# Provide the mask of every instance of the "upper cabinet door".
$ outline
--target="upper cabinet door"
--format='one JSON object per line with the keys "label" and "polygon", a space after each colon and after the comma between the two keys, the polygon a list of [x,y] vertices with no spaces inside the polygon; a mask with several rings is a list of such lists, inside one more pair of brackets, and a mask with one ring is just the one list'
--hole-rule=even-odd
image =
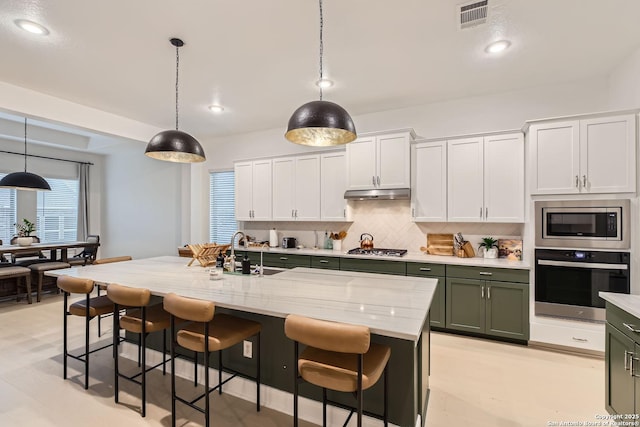
{"label": "upper cabinet door", "polygon": [[478,222],[484,220],[483,188],[483,137],[473,137],[448,141],[447,159],[448,169],[447,175],[448,189],[448,220],[459,222]]}
{"label": "upper cabinet door", "polygon": [[411,179],[410,156],[410,137],[408,133],[398,133],[396,134],[384,135],[378,136],[378,148],[377,152],[378,164],[378,172],[376,176],[376,183],[377,187],[382,189],[403,188],[409,188]]}
{"label": "upper cabinet door", "polygon": [[492,222],[524,222],[524,141],[522,132],[512,134],[494,135],[484,137],[484,191],[485,221]]}
{"label": "upper cabinet door", "polygon": [[[295,157],[295,210],[294,215],[296,220],[320,220],[320,159],[318,155],[311,155],[307,156]],[[274,192],[275,190],[275,182],[274,184]]]}
{"label": "upper cabinet door", "polygon": [[296,164],[294,158],[287,158],[273,159],[273,184],[272,189],[273,211],[273,220],[294,220],[295,208],[295,178]]}
{"label": "upper cabinet door", "polygon": [[250,220],[252,215],[253,204],[252,200],[253,196],[253,162],[243,162],[234,164],[234,177],[235,199],[235,216],[237,221],[243,221]]}
{"label": "upper cabinet door", "polygon": [[270,160],[253,161],[253,220],[271,220],[272,216],[272,161]]}
{"label": "upper cabinet door", "polygon": [[529,128],[531,168],[531,194],[567,194],[578,193],[580,189],[579,150],[580,150],[579,121],[574,121],[531,124]]}
{"label": "upper cabinet door", "polygon": [[347,157],[348,165],[347,169],[348,177],[348,189],[355,190],[369,189],[375,187],[375,177],[377,176],[376,163],[376,137],[363,137],[347,145]]}
{"label": "upper cabinet door", "polygon": [[583,191],[594,193],[636,192],[636,119],[634,114],[581,120],[580,125],[581,153],[580,158],[581,184]]}
{"label": "upper cabinet door", "polygon": [[418,143],[413,146],[411,155],[412,163],[412,183],[411,187],[412,201],[412,216],[415,221],[447,222],[447,141]]}
{"label": "upper cabinet door", "polygon": [[321,178],[320,182],[321,194],[320,200],[321,212],[321,220],[326,221],[345,221],[347,204],[343,194],[346,190],[346,153],[343,151],[321,154]]}

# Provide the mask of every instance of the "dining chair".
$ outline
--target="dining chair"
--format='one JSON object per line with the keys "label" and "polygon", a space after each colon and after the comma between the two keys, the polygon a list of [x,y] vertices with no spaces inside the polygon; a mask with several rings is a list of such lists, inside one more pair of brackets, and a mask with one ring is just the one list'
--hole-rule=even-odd
{"label": "dining chair", "polygon": [[[210,393],[216,390],[221,394],[223,384],[241,374],[222,365],[222,351],[242,342],[251,337],[256,336],[256,376],[251,378],[256,381],[256,410],[260,412],[260,341],[261,323],[239,317],[226,314],[218,314],[214,316],[215,304],[209,301],[187,298],[170,293],[164,297],[163,305],[165,310],[171,314],[170,330],[172,408],[172,427],[176,427],[176,402],[180,402],[204,414],[206,427],[210,427]],[[183,348],[199,353],[203,353],[204,375],[204,393],[193,399],[187,399],[176,394],[175,369],[176,344]],[[209,365],[211,352],[218,352],[218,385],[212,388],[209,387]],[[192,322],[176,332],[176,322],[177,318]],[[229,371],[232,375],[223,381],[222,376],[222,371]],[[194,403],[204,398],[204,409]]]}
{"label": "dining chair", "polygon": [[[141,386],[141,416],[146,417],[146,373],[162,365],[163,369],[163,375],[166,374],[166,331],[170,326],[170,314],[164,310],[161,304],[150,305],[151,295],[149,289],[127,287],[119,284],[112,283],[107,286],[107,296],[113,303],[113,322],[114,368],[114,402],[119,403],[119,378],[123,378]],[[119,341],[119,334],[120,328],[131,333],[139,334],[139,350],[141,370],[134,375],[129,376],[120,372],[117,348]],[[151,367],[146,367],[146,340],[149,333],[163,331],[163,361]],[[124,307],[128,307],[124,314],[120,316],[120,310]]]}
{"label": "dining chair", "polygon": [[[296,368],[293,369],[294,379],[294,427],[298,427],[298,404],[299,384],[300,378],[323,389],[323,426],[327,425],[326,403],[337,404],[327,399],[327,389],[342,392],[354,393],[356,397],[356,407],[351,409],[344,425],[347,425],[352,415],[356,411],[358,427],[362,427],[363,409],[363,391],[375,385],[380,377],[384,376],[384,393],[383,416],[367,413],[383,420],[385,427],[388,425],[387,366],[392,350],[387,346],[370,342],[370,329],[364,326],[319,320],[292,314],[285,319],[285,335],[294,342],[294,359]],[[307,346],[299,355],[299,343]]]}
{"label": "dining chair", "polygon": [[[92,298],[90,295],[94,287],[94,281],[90,279],[85,279],[62,275],[57,278],[57,285],[63,292],[63,378],[67,380],[67,359],[70,357],[84,363],[85,369],[85,381],[84,388],[88,390],[89,380],[89,355],[95,352],[114,345],[113,343],[91,350],[89,342],[90,334],[90,320],[101,314],[113,312],[114,308],[114,304],[106,295]],[[85,348],[84,353],[77,355],[70,354],[68,350],[68,316],[77,316],[85,318]],[[86,297],[68,305],[68,299],[71,294],[84,294]]]}
{"label": "dining chair", "polygon": [[[72,265],[83,265],[92,264],[96,259],[98,246],[85,246],[81,252],[68,259],[68,263]],[[87,235],[86,243],[99,244],[100,240],[99,235]]]}

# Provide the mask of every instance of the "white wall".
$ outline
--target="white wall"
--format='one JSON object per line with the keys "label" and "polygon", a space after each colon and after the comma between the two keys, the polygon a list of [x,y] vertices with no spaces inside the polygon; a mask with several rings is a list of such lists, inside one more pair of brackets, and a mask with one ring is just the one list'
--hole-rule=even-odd
{"label": "white wall", "polygon": [[617,67],[612,72],[609,78],[610,91],[609,104],[611,109],[631,109],[640,107],[640,47],[628,57]]}

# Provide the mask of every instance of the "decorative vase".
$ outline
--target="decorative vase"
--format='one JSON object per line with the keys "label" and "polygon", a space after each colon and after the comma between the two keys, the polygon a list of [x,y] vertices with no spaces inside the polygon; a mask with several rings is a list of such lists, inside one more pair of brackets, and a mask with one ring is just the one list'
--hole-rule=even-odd
{"label": "decorative vase", "polygon": [[494,247],[487,249],[486,250],[484,254],[484,258],[490,258],[494,259],[498,257],[498,249]]}
{"label": "decorative vase", "polygon": [[20,246],[30,246],[33,242],[33,241],[32,237],[28,236],[26,237],[18,237],[17,240],[17,244]]}

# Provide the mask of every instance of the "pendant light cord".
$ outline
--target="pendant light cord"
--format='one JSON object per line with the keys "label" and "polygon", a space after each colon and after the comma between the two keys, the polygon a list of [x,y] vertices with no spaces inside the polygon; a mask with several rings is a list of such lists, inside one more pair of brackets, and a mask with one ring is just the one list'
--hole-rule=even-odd
{"label": "pendant light cord", "polygon": [[176,82],[175,86],[176,96],[175,95],[176,101],[175,107],[176,111],[176,130],[180,129],[179,128],[179,119],[178,121],[179,113],[179,103],[178,105],[179,87],[179,46],[176,46]]}
{"label": "pendant light cord", "polygon": [[27,170],[27,119],[25,116],[24,135],[24,171],[26,174]]}
{"label": "pendant light cord", "polygon": [[[319,0],[320,23],[319,30],[319,68],[320,82],[323,78],[323,31],[324,22],[323,21],[323,1]],[[321,102],[323,98],[323,91],[321,84],[319,89],[320,95]]]}

